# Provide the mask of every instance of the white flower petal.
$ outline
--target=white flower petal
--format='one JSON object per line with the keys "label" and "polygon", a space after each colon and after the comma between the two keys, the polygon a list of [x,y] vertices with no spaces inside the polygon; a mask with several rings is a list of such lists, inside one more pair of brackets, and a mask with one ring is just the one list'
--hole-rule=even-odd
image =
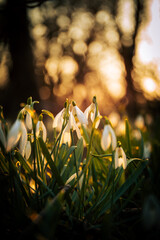
{"label": "white flower petal", "polygon": [[90,112],[91,112],[92,108],[92,104],[88,106],[84,112],[84,114],[87,120],[88,120]]}
{"label": "white flower petal", "polygon": [[38,121],[36,127],[36,136],[39,137],[40,132],[42,132],[42,136],[44,143],[46,141],[47,137],[47,131],[45,126],[43,122],[44,121]]}
{"label": "white flower petal", "polygon": [[70,129],[76,130],[77,135],[79,139],[81,138],[81,134],[79,129],[77,125],[74,117],[72,113],[71,111],[69,119],[69,123]]}
{"label": "white flower petal", "polygon": [[21,135],[20,129],[21,127],[21,122],[18,118],[12,126],[8,134],[7,141],[7,146],[6,151],[10,151],[13,147],[15,147],[19,140]]}
{"label": "white flower petal", "polygon": [[30,141],[27,141],[25,149],[25,156],[26,160],[28,160],[31,154],[31,145]]}
{"label": "white flower petal", "polygon": [[127,161],[125,152],[124,151],[122,147],[121,150],[122,148],[122,152],[123,164],[123,168],[126,169],[127,165]]}
{"label": "white flower petal", "polygon": [[119,156],[118,152],[119,150],[120,149],[116,148],[115,153],[115,169],[118,168],[118,161]]}
{"label": "white flower petal", "polygon": [[66,130],[64,129],[62,136],[62,143],[67,143],[68,142],[69,147],[71,144],[71,138],[70,131],[68,131],[68,127],[66,125],[67,129]]}
{"label": "white flower petal", "polygon": [[102,133],[101,142],[101,146],[104,151],[105,151],[110,147],[111,141],[111,137],[109,131],[108,125],[105,125]]}
{"label": "white flower petal", "polygon": [[86,117],[84,113],[76,106],[74,106],[73,109],[73,114],[74,116],[77,115],[77,117],[80,123],[83,124],[88,124],[87,118]]}
{"label": "white flower petal", "polygon": [[38,121],[36,125],[36,137],[38,137],[40,132],[40,129],[41,121]]}
{"label": "white flower petal", "polygon": [[42,127],[43,137],[43,141],[46,142],[47,136],[47,131],[45,126],[43,122],[42,123]]}
{"label": "white flower petal", "polygon": [[126,155],[122,147],[117,147],[115,151],[115,168],[122,166],[125,170],[127,166],[127,164]]}
{"label": "white flower petal", "polygon": [[27,131],[24,123],[21,121],[21,131],[20,129],[21,133],[20,144],[19,146],[21,155],[24,156],[26,144],[27,142]]}
{"label": "white flower petal", "polygon": [[32,120],[31,116],[27,111],[26,118],[26,125],[29,130],[33,129],[32,128]]}
{"label": "white flower petal", "polygon": [[65,109],[64,107],[55,117],[53,121],[53,128],[57,128],[58,131],[61,131],[62,126],[63,122],[63,116]]}
{"label": "white flower petal", "polygon": [[109,129],[111,136],[112,150],[112,151],[115,150],[115,149],[117,145],[117,138],[114,131],[110,125],[109,124]]}

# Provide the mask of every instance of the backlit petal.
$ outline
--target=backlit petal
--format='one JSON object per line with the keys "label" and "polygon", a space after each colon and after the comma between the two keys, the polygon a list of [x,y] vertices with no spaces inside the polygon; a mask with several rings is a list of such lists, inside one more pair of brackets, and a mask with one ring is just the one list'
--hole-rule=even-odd
{"label": "backlit petal", "polygon": [[6,150],[9,151],[14,147],[15,147],[19,140],[21,135],[20,129],[21,125],[21,122],[18,118],[12,126],[8,134],[7,141],[7,146]]}
{"label": "backlit petal", "polygon": [[88,122],[86,117],[84,113],[76,106],[74,106],[73,109],[73,115],[77,115],[77,117],[78,119],[81,124],[87,124]]}
{"label": "backlit petal", "polygon": [[117,145],[117,138],[114,131],[110,125],[109,124],[109,128],[111,136],[112,150],[116,150],[115,149]]}
{"label": "backlit petal", "polygon": [[28,160],[31,154],[31,145],[30,141],[27,141],[25,149],[25,156],[26,160]]}
{"label": "backlit petal", "polygon": [[101,142],[101,146],[104,151],[105,151],[110,147],[111,141],[111,137],[109,131],[108,125],[105,125],[102,133]]}
{"label": "backlit petal", "polygon": [[26,118],[26,125],[29,130],[33,129],[32,128],[32,120],[31,116],[27,111]]}
{"label": "backlit petal", "polygon": [[53,121],[53,128],[57,128],[58,131],[60,131],[62,127],[63,121],[63,116],[65,109],[64,107],[55,117]]}
{"label": "backlit petal", "polygon": [[19,147],[21,155],[24,156],[26,144],[27,142],[27,131],[24,123],[21,121],[21,134],[20,143]]}

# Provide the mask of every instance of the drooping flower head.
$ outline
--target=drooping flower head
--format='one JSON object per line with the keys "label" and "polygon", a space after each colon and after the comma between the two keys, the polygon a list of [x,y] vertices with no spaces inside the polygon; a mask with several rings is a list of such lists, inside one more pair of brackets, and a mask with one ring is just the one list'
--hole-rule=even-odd
{"label": "drooping flower head", "polygon": [[88,122],[88,121],[85,114],[78,108],[75,102],[76,101],[72,101],[73,109],[72,108],[72,113],[75,119],[77,118],[80,123],[82,124],[86,124],[87,126]]}
{"label": "drooping flower head", "polygon": [[55,117],[53,121],[53,128],[55,128],[58,130],[56,131],[61,131],[63,123],[64,123],[64,120],[69,118],[70,111],[69,110],[70,105],[68,101],[68,99],[66,99],[64,106],[64,107]]}
{"label": "drooping flower head", "polygon": [[117,145],[117,139],[115,133],[108,120],[106,120],[106,125],[105,125],[102,133],[101,142],[101,146],[104,151],[106,151],[110,146],[111,144],[112,148],[112,151],[115,150],[115,149]]}
{"label": "drooping flower head", "polygon": [[115,168],[117,168],[121,166],[124,168],[122,169],[126,169],[127,165],[127,162],[126,155],[122,147],[121,148],[121,144],[122,143],[118,142],[118,145],[115,151]]}
{"label": "drooping flower head", "polygon": [[64,117],[65,109],[64,107],[55,117],[53,121],[53,128],[55,128],[59,131],[61,131],[64,118],[62,117]]}
{"label": "drooping flower head", "polygon": [[[21,112],[18,116],[17,120],[14,123],[8,133],[7,142],[6,150],[7,152],[9,151],[19,143],[20,153],[23,155],[27,140],[27,131],[24,122],[24,117],[22,113]],[[20,139],[20,143],[19,141]]]}
{"label": "drooping flower head", "polygon": [[39,119],[36,125],[36,135],[37,137],[42,136],[43,141],[45,142],[47,138],[47,131],[45,126],[43,122],[43,116],[44,115],[40,114]]}
{"label": "drooping flower head", "polygon": [[[88,121],[89,123],[89,118],[92,122],[93,123],[97,116],[101,116],[100,115],[98,108],[98,105],[96,99],[96,98],[94,95],[92,103],[88,106],[84,112],[84,114],[86,117],[86,118]],[[95,128],[98,128],[100,121],[101,120],[98,120],[95,125]]]}

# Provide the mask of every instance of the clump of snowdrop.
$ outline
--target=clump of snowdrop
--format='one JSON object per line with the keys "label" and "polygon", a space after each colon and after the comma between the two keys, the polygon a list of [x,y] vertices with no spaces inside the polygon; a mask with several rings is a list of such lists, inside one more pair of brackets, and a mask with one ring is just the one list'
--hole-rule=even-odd
{"label": "clump of snowdrop", "polygon": [[127,162],[126,155],[122,147],[120,142],[118,142],[118,145],[115,151],[115,169],[121,166],[124,168],[122,169],[126,169],[127,165]]}
{"label": "clump of snowdrop", "polygon": [[[63,131],[62,136],[61,143],[66,143],[67,141],[70,146],[71,142],[71,135],[70,131],[75,130],[78,138],[80,139],[81,137],[80,129],[79,128],[79,124],[87,124],[88,122],[85,115],[77,106],[75,102],[76,101],[72,101],[72,105],[67,101],[65,102],[65,106],[55,117],[53,123],[53,128],[56,128],[57,131]],[[62,129],[62,127],[64,124],[64,129]],[[72,110],[70,109],[72,106]]]}

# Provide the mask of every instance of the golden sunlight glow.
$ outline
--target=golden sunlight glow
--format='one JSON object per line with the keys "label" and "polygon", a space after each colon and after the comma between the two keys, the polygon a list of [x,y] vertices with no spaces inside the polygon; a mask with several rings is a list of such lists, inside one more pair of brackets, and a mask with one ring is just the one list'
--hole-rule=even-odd
{"label": "golden sunlight glow", "polygon": [[135,18],[134,20],[135,10],[134,1],[132,0],[119,0],[118,3],[118,11],[117,19],[117,23],[120,29],[123,34],[122,36],[122,40],[124,45],[129,46],[132,44],[132,35],[134,31],[135,25]]}
{"label": "golden sunlight glow", "polygon": [[85,39],[85,32],[83,31],[84,30],[79,27],[75,26],[71,26],[69,30],[69,37],[70,37],[75,40],[76,40],[83,39],[81,40]]}
{"label": "golden sunlight glow", "polygon": [[156,85],[155,81],[151,78],[146,78],[142,79],[142,84],[143,90],[149,93],[154,93],[156,89]]}
{"label": "golden sunlight glow", "polygon": [[[0,66],[0,88],[4,88],[8,83],[9,77],[9,73],[8,64],[10,64],[10,60],[9,62],[10,58],[9,51],[6,49],[5,48],[2,54],[1,51],[0,52],[1,53]],[[1,47],[3,50],[3,47],[4,46],[0,45],[0,50],[1,50]]]}
{"label": "golden sunlight glow", "polygon": [[120,121],[120,117],[118,113],[116,112],[111,112],[108,117],[114,129],[116,126],[117,126],[119,121]]}
{"label": "golden sunlight glow", "polygon": [[46,62],[45,67],[46,68],[49,75],[50,76],[54,78],[55,74],[56,76],[58,72],[59,59],[57,58],[51,57],[53,58],[48,58]]}
{"label": "golden sunlight glow", "polygon": [[59,72],[63,75],[73,75],[77,73],[78,69],[78,65],[77,63],[72,57],[68,56],[65,56],[61,58],[59,65]]}
{"label": "golden sunlight glow", "polygon": [[87,44],[83,41],[76,41],[73,45],[73,50],[76,54],[80,55],[84,55],[86,53],[87,49]]}
{"label": "golden sunlight glow", "polygon": [[81,105],[86,98],[87,96],[87,91],[86,87],[82,84],[76,84],[76,85],[73,89],[73,99],[76,99],[77,104],[80,105]]}
{"label": "golden sunlight glow", "polygon": [[152,100],[156,98],[160,98],[160,35],[156,33],[160,27],[160,11],[159,13],[160,5],[160,0],[147,0],[145,6],[145,10],[147,17],[146,21],[143,21],[139,29],[138,34],[136,38],[136,52],[134,60],[134,70],[133,77],[137,88],[142,90],[144,95],[147,99]]}
{"label": "golden sunlight glow", "polygon": [[144,117],[142,115],[138,115],[136,119],[135,118],[135,123],[134,123],[137,128],[142,129],[143,129],[144,125],[145,127]]}
{"label": "golden sunlight glow", "polygon": [[110,13],[106,10],[101,10],[97,12],[96,17],[96,21],[101,24],[108,24],[110,20]]}
{"label": "golden sunlight glow", "polygon": [[57,18],[56,22],[59,27],[63,29],[67,28],[69,26],[70,22],[70,18],[65,15],[61,15]]}
{"label": "golden sunlight glow", "polygon": [[34,38],[37,38],[43,36],[47,33],[47,27],[43,24],[38,24],[33,28],[32,33]]}
{"label": "golden sunlight glow", "polygon": [[117,99],[121,99],[123,96],[124,98],[124,96],[126,92],[126,88],[119,82],[110,82],[108,85],[108,91],[113,98]]}
{"label": "golden sunlight glow", "polygon": [[62,56],[63,52],[62,48],[61,43],[55,41],[51,41],[53,42],[50,42],[49,47],[49,52],[50,56],[52,56],[57,57]]}
{"label": "golden sunlight glow", "polygon": [[89,54],[93,55],[92,54],[94,55],[95,53],[95,55],[102,51],[103,50],[103,46],[104,44],[98,41],[93,41],[89,44],[89,48],[88,51],[89,49]]}
{"label": "golden sunlight glow", "polygon": [[117,136],[121,136],[125,134],[125,121],[124,120],[120,120],[118,123],[118,124],[115,130]]}

